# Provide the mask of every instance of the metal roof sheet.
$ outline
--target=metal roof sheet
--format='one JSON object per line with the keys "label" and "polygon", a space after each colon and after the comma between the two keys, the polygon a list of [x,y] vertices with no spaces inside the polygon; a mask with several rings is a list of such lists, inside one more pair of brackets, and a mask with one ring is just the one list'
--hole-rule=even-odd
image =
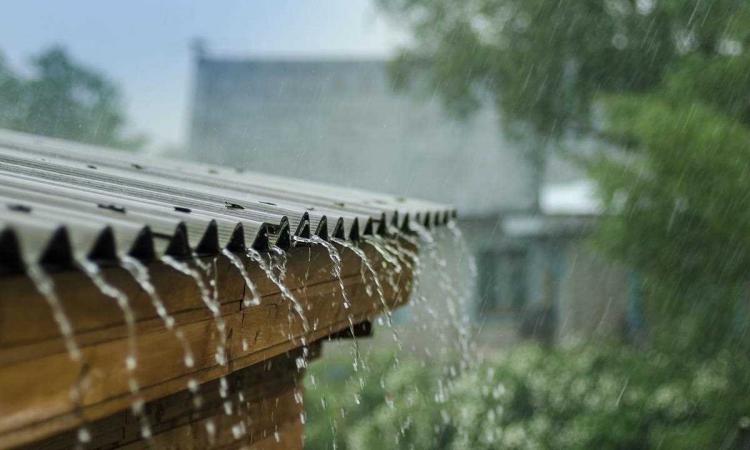
{"label": "metal roof sheet", "polygon": [[0,130],[0,273],[21,271],[27,262],[37,262],[50,268],[71,266],[75,257],[85,257],[99,262],[114,261],[124,252],[147,262],[163,254],[181,257],[218,254],[224,246],[241,252],[247,245],[263,251],[274,245],[287,249],[293,242],[291,236],[316,234],[323,238],[359,239],[362,234],[385,234],[396,228],[408,232],[410,222],[416,221],[428,227],[444,224],[457,213],[450,207],[434,203],[217,166],[159,158],[4,130]]}

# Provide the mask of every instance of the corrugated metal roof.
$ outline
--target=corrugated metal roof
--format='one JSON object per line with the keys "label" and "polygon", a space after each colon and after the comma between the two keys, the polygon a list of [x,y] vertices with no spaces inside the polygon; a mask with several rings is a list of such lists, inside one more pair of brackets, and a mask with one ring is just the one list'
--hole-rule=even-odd
{"label": "corrugated metal roof", "polygon": [[334,237],[357,240],[363,234],[385,234],[389,224],[406,231],[413,220],[427,226],[444,225],[456,212],[449,207],[429,202],[273,176],[229,168],[161,158],[148,158],[141,155],[4,130],[0,130],[0,273],[22,271],[26,262],[37,262],[50,268],[71,266],[75,257],[86,257],[99,262],[114,261],[124,252],[147,262],[165,254],[181,257],[218,254],[223,246],[240,252],[248,245],[262,251],[273,245],[287,249],[292,243],[291,235]]}

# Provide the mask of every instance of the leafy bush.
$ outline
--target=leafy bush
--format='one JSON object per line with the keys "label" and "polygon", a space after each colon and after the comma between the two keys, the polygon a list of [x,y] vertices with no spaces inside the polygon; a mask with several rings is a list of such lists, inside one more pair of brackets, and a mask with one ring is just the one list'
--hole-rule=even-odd
{"label": "leafy bush", "polygon": [[593,448],[602,449],[675,448],[742,448],[750,444],[750,365],[744,356],[723,352],[706,359],[677,359],[667,354],[621,346],[586,346],[554,350],[525,346],[486,360],[452,377],[443,367],[427,366],[415,360],[406,360],[395,366],[390,355],[379,355],[370,362],[369,370],[355,375],[346,359],[313,366],[310,371],[306,400],[308,423],[306,447],[310,448],[367,449],[398,448],[482,449]]}

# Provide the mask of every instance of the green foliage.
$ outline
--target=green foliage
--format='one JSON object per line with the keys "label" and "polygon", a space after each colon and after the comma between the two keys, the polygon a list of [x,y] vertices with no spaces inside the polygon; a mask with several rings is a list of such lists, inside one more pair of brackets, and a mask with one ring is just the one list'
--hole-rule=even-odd
{"label": "green foliage", "polygon": [[642,275],[649,335],[645,350],[624,345],[551,350],[521,349],[466,371],[439,390],[440,373],[431,368],[416,376],[407,365],[382,377],[389,402],[367,406],[371,417],[344,422],[349,432],[338,429],[342,448],[590,448],[617,449],[748,448],[750,441],[749,295],[750,238],[750,3],[745,0],[466,0],[379,0],[381,6],[413,33],[413,41],[391,65],[396,87],[421,86],[442,96],[447,108],[462,117],[473,112],[487,96],[497,105],[505,130],[520,138],[543,143],[531,149],[538,164],[550,145],[575,132],[606,140],[608,149],[586,163],[605,203],[595,242],[606,254],[629,265]]}
{"label": "green foliage", "polygon": [[[743,0],[582,0],[560,1],[534,0],[471,0],[464,2],[421,0],[380,0],[382,7],[413,32],[414,42],[393,64],[400,84],[423,76],[455,112],[478,103],[479,94],[492,96],[508,131],[519,130],[524,138],[553,142],[572,132],[591,134],[616,145],[588,164],[606,203],[597,243],[608,255],[625,262],[643,274],[652,331],[668,337],[653,340],[683,351],[691,348],[707,353],[726,345],[747,345],[748,300],[747,281],[750,265],[748,174],[750,165],[750,3]],[[538,166],[548,145],[535,148]]]}
{"label": "green foliage", "polygon": [[724,118],[714,109],[695,103],[689,106],[675,105],[658,98],[640,97],[619,97],[608,101],[613,117],[610,132],[623,135],[638,146],[637,159],[629,163],[607,159],[594,166],[602,174],[598,177],[610,210],[620,213],[605,220],[605,225],[615,227],[613,239],[606,240],[614,253],[621,254],[638,267],[664,278],[682,277],[703,284],[719,281],[742,281],[750,268],[750,238],[739,232],[750,225],[750,203],[746,184],[750,171],[750,130],[734,121]]}
{"label": "green foliage", "polygon": [[305,382],[306,388],[305,408],[307,417],[311,419],[305,431],[307,443],[315,448],[328,448],[335,443],[342,443],[352,424],[368,419],[373,410],[385,401],[381,384],[394,364],[394,355],[380,353],[367,360],[366,369],[354,371],[351,356],[345,355],[326,355],[325,361],[313,366]]}
{"label": "green foliage", "polygon": [[[534,347],[522,347],[484,362],[454,377],[445,377],[437,367],[425,367],[414,361],[406,361],[394,369],[388,358],[379,358],[366,373],[359,405],[353,399],[359,384],[354,379],[342,389],[341,367],[351,364],[345,361],[332,365],[327,361],[310,369],[317,385],[306,390],[309,423],[306,448],[374,449],[389,448],[420,449],[633,449],[734,448],[750,443],[750,401],[746,394],[750,386],[748,358],[724,351],[705,359],[675,360],[662,353],[617,347],[600,346],[551,350]],[[335,421],[336,441],[329,430]],[[316,406],[325,401],[328,408]]]}
{"label": "green foliage", "polygon": [[63,48],[52,47],[33,59],[31,75],[27,77],[13,71],[0,56],[0,127],[26,132],[74,140],[82,142],[126,149],[140,148],[144,141],[142,137],[126,137],[123,131],[125,120],[117,89],[110,81],[95,71],[82,66],[72,59]]}
{"label": "green foliage", "polygon": [[694,100],[688,104],[682,99],[674,101],[667,95],[620,96],[607,99],[611,125],[608,132],[619,140],[629,142],[633,147],[632,154],[625,158],[603,158],[591,163],[592,174],[598,181],[606,206],[596,240],[601,249],[645,273],[649,315],[656,341],[678,351],[712,352],[717,348],[730,345],[748,349],[747,334],[748,315],[746,282],[750,267],[750,242],[745,232],[750,223],[747,182],[750,171],[750,128],[710,104],[724,102],[718,97],[704,103]]}
{"label": "green foliage", "polygon": [[[735,54],[750,45],[750,6],[745,0],[580,0],[560,1],[538,0],[377,0],[381,7],[398,23],[410,31],[413,39],[391,63],[391,72],[395,87],[418,86],[441,97],[448,111],[460,117],[468,116],[487,99],[496,106],[506,135],[523,141],[531,166],[534,186],[541,187],[548,153],[558,147],[564,137],[580,135],[601,135],[601,95],[650,93],[663,88],[666,79],[670,78],[674,94],[681,96],[699,95],[712,102],[724,102],[737,114],[747,114],[748,103],[742,95],[734,96],[726,86],[747,86],[748,72],[743,64],[732,62],[714,63],[718,54]],[[718,86],[725,95],[715,97],[712,90]],[[702,83],[694,85],[693,78],[699,78]]]}
{"label": "green foliage", "polygon": [[585,130],[590,128],[598,93],[643,92],[658,87],[671,66],[689,55],[713,55],[725,44],[747,44],[750,37],[747,4],[741,0],[664,0],[660,1],[598,0],[553,1],[541,0],[379,0],[380,6],[397,22],[412,32],[413,44],[403,50],[393,62],[392,70],[397,87],[403,87],[411,80],[424,78],[429,88],[441,95],[450,111],[464,115],[478,107],[480,95],[493,98],[509,131],[519,126],[543,136],[558,137],[572,127]]}

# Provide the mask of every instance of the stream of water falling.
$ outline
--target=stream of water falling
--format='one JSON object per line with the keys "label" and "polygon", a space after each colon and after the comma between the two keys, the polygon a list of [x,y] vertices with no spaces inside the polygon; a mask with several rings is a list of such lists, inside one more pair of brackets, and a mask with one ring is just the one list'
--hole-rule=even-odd
{"label": "stream of water falling", "polygon": [[416,240],[412,239],[404,234],[396,226],[388,226],[388,232],[394,237],[391,239],[377,239],[373,242],[365,241],[370,245],[377,246],[378,242],[382,246],[382,250],[393,255],[400,264],[408,270],[411,275],[408,279],[404,287],[407,292],[410,292],[413,297],[418,297],[418,287],[421,271],[421,261],[417,252],[405,247],[402,240],[410,243],[417,248],[418,244]]}
{"label": "stream of water falling", "polygon": [[[342,297],[343,307],[347,310],[351,309],[351,304],[346,291],[342,276],[342,263],[340,255],[337,249],[329,242],[314,234],[311,238],[305,238],[298,236],[294,236],[293,239],[298,242],[310,245],[319,245],[325,248],[332,263],[331,273],[338,281]],[[352,338],[354,358],[353,365],[355,372],[358,372],[360,368],[364,366],[361,356],[359,345],[356,335],[355,324],[351,313],[347,313],[347,319]],[[362,377],[359,382],[363,382]]]}
{"label": "stream of water falling", "polygon": [[[123,314],[127,330],[128,349],[128,353],[125,359],[125,364],[127,371],[132,375],[137,366],[137,353],[135,323],[135,317],[132,309],[130,305],[130,301],[126,294],[113,286],[105,280],[98,265],[91,261],[85,258],[79,258],[77,262],[83,271],[102,294],[114,300]],[[137,382],[133,379],[130,379],[131,390],[138,390]]]}
{"label": "stream of water falling", "polygon": [[470,272],[470,277],[475,278],[477,275],[477,269],[476,262],[466,242],[466,240],[458,224],[454,220],[450,220],[446,226],[453,236],[454,244],[458,247],[462,257],[468,265]]}
{"label": "stream of water falling", "polygon": [[[26,268],[26,273],[37,291],[40,293],[47,303],[51,311],[53,318],[62,336],[65,347],[68,355],[71,360],[76,363],[82,359],[82,355],[79,347],[76,342],[72,325],[57,294],[53,279],[37,264],[28,264]],[[71,387],[69,394],[75,411],[80,417],[80,412],[82,408],[82,380],[79,378]],[[81,425],[77,432],[77,437],[79,445],[87,443],[92,439],[88,429],[85,425]]]}
{"label": "stream of water falling", "polygon": [[[447,259],[440,249],[432,232],[420,224],[414,223],[412,227],[422,241],[426,244],[424,247],[431,260],[436,263],[436,273],[438,277],[438,284],[442,291],[448,293],[445,297],[449,320],[445,323],[456,332],[457,342],[455,349],[460,355],[461,366],[465,369],[472,360],[471,335],[469,317],[465,310],[465,303],[469,301],[468,292],[468,286],[462,286],[461,290],[456,286],[457,281],[453,279],[453,275],[449,271]],[[457,225],[453,224],[448,227],[453,236],[453,245],[465,245]],[[464,250],[458,249],[468,260],[469,266],[473,267],[472,258],[464,246]],[[450,338],[444,334],[443,339]],[[469,270],[475,271],[475,267]],[[465,291],[461,295],[460,290]],[[450,367],[451,371],[456,370]]]}
{"label": "stream of water falling", "polygon": [[128,255],[121,255],[121,266],[128,271],[139,286],[148,296],[155,310],[167,329],[171,331],[179,342],[183,349],[183,362],[187,368],[193,368],[195,363],[193,354],[189,344],[182,330],[175,326],[176,322],[174,318],[168,311],[162,300],[151,281],[148,269],[138,260]]}
{"label": "stream of water falling", "polygon": [[344,309],[351,309],[351,303],[346,292],[342,276],[342,263],[340,255],[334,245],[327,241],[316,235],[314,235],[309,239],[298,237],[294,239],[300,242],[316,244],[325,248],[333,264],[332,267],[332,274],[338,281],[341,291]]}
{"label": "stream of water falling", "polygon": [[[469,351],[469,333],[458,304],[461,296],[448,271],[445,256],[438,247],[435,233],[418,224],[412,224],[416,236],[404,236],[391,240],[369,237],[362,242],[371,246],[382,258],[384,267],[390,265],[389,275],[400,274],[406,268],[412,271],[417,285],[422,265],[420,255],[402,245],[401,238],[424,251],[435,263],[441,289],[448,294],[448,310],[451,320],[459,333],[459,346],[463,353]],[[207,287],[204,278],[199,271],[184,262],[165,256],[162,260],[165,264],[190,277],[196,282],[203,302],[212,314],[222,341],[216,352],[216,362],[226,365],[226,326],[221,315],[217,284],[215,278],[209,282],[211,289]],[[83,259],[78,261],[82,269],[102,293],[115,300],[123,313],[128,330],[128,354],[124,363],[131,374],[137,366],[133,313],[126,295],[105,280],[96,264]],[[182,332],[175,328],[175,320],[168,312],[150,280],[148,269],[135,259],[123,255],[121,264],[148,295],[157,313],[167,328],[173,331],[185,350],[185,367],[194,367],[192,352]],[[73,336],[72,328],[55,293],[53,282],[40,267],[29,268],[29,276],[50,305],[71,359],[78,361],[82,356]],[[283,250],[273,247],[274,259],[269,255],[270,263],[254,250],[248,250],[247,256],[258,264],[270,280],[280,289],[282,296],[291,303],[294,311],[302,321],[305,333],[310,329],[302,307],[285,283],[287,256]],[[388,322],[400,351],[401,343],[392,321],[392,312],[386,300],[384,289],[375,267],[362,248],[348,241],[332,239],[334,243],[350,250],[359,257],[374,286]],[[331,272],[337,278],[345,310],[351,309],[352,304],[347,294],[342,276],[342,259],[337,247],[317,236],[309,239],[294,237],[295,241],[324,247],[333,265]],[[243,306],[260,305],[260,296],[241,259],[226,249],[221,251],[238,271],[247,286],[252,298],[243,297]],[[447,226],[462,254],[470,264],[472,260],[458,228],[453,221]],[[233,404],[229,399],[229,388],[226,378],[221,377],[219,389],[226,415],[234,414]],[[80,428],[79,439],[83,444],[91,439],[87,428]],[[244,426],[237,425],[231,432],[237,439],[245,434]],[[208,274],[212,270],[216,274],[215,259],[212,266],[204,263],[197,266]],[[357,348],[354,365],[356,372],[361,363],[356,337],[352,340]],[[133,411],[143,415],[143,401],[135,401]],[[138,384],[134,379],[128,383],[134,396],[138,394]],[[211,421],[205,426],[210,435],[215,434],[215,424]],[[188,386],[191,392],[197,392],[197,382],[192,379]],[[146,424],[142,431],[144,438],[150,437],[150,429]],[[354,323],[350,313],[347,320],[354,335]],[[477,270],[471,264],[472,274]]]}
{"label": "stream of water falling", "polygon": [[[391,307],[390,309],[386,299],[385,293],[379,279],[377,272],[373,267],[366,253],[354,244],[346,241],[333,238],[332,241],[348,249],[354,253],[360,258],[362,263],[368,271],[375,286],[377,294],[386,317],[388,326],[392,332],[394,340],[397,345],[399,352],[402,348],[401,340],[398,333],[393,324]],[[397,286],[393,286],[394,295],[396,295],[398,287]],[[398,261],[394,261],[398,266],[400,273],[400,265],[398,265]]]}
{"label": "stream of water falling", "polygon": [[186,262],[179,261],[168,255],[161,257],[162,262],[181,273],[192,278],[195,282],[199,290],[201,299],[206,307],[211,313],[214,320],[215,326],[219,334],[219,343],[216,348],[215,359],[219,365],[224,366],[227,364],[226,350],[227,337],[226,332],[226,325],[221,313],[219,302],[214,300],[214,297],[207,287],[201,275]]}
{"label": "stream of water falling", "polygon": [[391,264],[394,268],[394,273],[401,273],[402,267],[397,255],[395,255],[387,249],[386,242],[382,237],[378,236],[365,236],[362,240],[372,246],[381,256],[384,260],[384,264],[386,263]]}
{"label": "stream of water falling", "polygon": [[251,299],[243,298],[243,306],[247,307],[260,305],[260,296],[255,285],[252,281],[242,261],[238,256],[227,249],[222,249],[222,253],[239,272],[251,294]]}
{"label": "stream of water falling", "polygon": [[[404,233],[395,226],[389,226],[387,231],[396,237],[389,242],[385,241],[379,242],[383,249],[395,255],[402,264],[410,270],[411,276],[405,287],[407,291],[411,293],[412,299],[411,303],[415,305],[428,304],[426,297],[421,293],[420,288],[422,269],[422,260],[418,252],[420,245],[419,239]],[[402,240],[412,246],[414,250],[407,248],[402,241]],[[371,245],[377,245],[377,242],[367,241]]]}
{"label": "stream of water falling", "polygon": [[[212,299],[215,304],[220,306],[219,300],[218,275],[218,257],[213,257],[210,264],[202,266],[206,277],[209,279],[209,284],[212,290]],[[219,380],[220,384],[219,394],[223,402],[224,411],[226,416],[231,416],[233,409],[233,403],[229,396],[228,382],[226,376],[222,376]],[[224,344],[226,364],[228,364],[228,358],[226,354],[227,343],[225,339]],[[199,264],[201,261],[195,254],[192,259]]]}
{"label": "stream of water falling", "polygon": [[297,299],[282,280],[284,273],[280,274],[278,278],[274,273],[271,266],[262,256],[258,251],[252,248],[247,248],[247,256],[258,264],[261,269],[266,275],[268,279],[278,287],[281,293],[282,297],[291,303],[293,311],[298,315],[302,323],[304,333],[301,337],[302,346],[307,346],[306,337],[305,335],[311,330],[303,308]]}
{"label": "stream of water falling", "polygon": [[81,352],[75,340],[74,334],[72,326],[56,292],[54,283],[51,277],[37,264],[28,264],[26,271],[27,275],[30,279],[36,289],[42,296],[49,305],[53,317],[63,338],[66,349],[70,359],[77,363],[81,358]]}
{"label": "stream of water falling", "polygon": [[[204,304],[211,313],[217,330],[220,335],[215,354],[215,361],[221,366],[227,366],[228,362],[227,351],[227,345],[228,339],[225,322],[221,313],[221,307],[218,297],[218,287],[216,278],[217,270],[215,257],[210,264],[205,264],[196,257],[193,258],[194,263],[209,277],[210,291],[206,285],[200,273],[185,262],[177,260],[170,256],[164,255],[161,260],[170,267],[192,278],[195,282],[199,290],[201,299]],[[188,382],[188,388],[193,396],[193,402],[196,409],[200,407],[202,400],[198,395],[199,387],[197,380],[191,378]],[[220,395],[224,403],[225,410],[229,411],[227,415],[231,413],[232,405],[225,390],[220,390]],[[214,423],[210,421],[205,425],[210,439],[215,433],[215,429],[210,426]],[[226,379],[223,375],[219,380],[223,387],[227,383]],[[214,276],[210,276],[210,270]]]}
{"label": "stream of water falling", "polygon": [[[465,263],[469,270],[469,277],[462,277],[463,283],[456,293],[461,293],[458,298],[459,307],[465,305],[471,301],[470,292],[472,291],[471,280],[477,279],[477,269],[476,262],[468,246],[460,228],[454,220],[447,222],[447,228],[450,232],[453,239],[453,244],[460,256],[458,263]],[[475,348],[472,348],[471,328],[470,317],[465,311],[460,315],[461,323],[461,327],[465,336],[463,343],[464,347],[463,352],[464,358],[463,365],[468,366],[471,361],[469,358],[474,358],[475,354]]]}
{"label": "stream of water falling", "polygon": [[393,270],[386,270],[387,277],[386,280],[395,293],[399,293],[399,281],[403,271],[399,255],[394,253],[387,245],[386,239],[380,236],[367,236],[362,238],[362,242],[370,246],[383,258],[382,266],[385,270],[389,264],[393,267]]}
{"label": "stream of water falling", "polygon": [[[130,273],[133,278],[149,298],[155,310],[167,329],[170,330],[183,348],[183,362],[186,368],[190,369],[194,367],[195,361],[193,353],[189,343],[182,330],[176,326],[176,322],[174,318],[168,311],[151,280],[148,268],[138,260],[128,255],[121,255],[120,259],[122,267]],[[194,408],[199,409],[202,403],[202,398],[199,393],[199,384],[194,378],[190,378],[187,383],[188,390],[190,391]]]}
{"label": "stream of water falling", "polygon": [[390,226],[388,229],[389,233],[393,234],[395,238],[391,240],[392,245],[387,242],[382,243],[384,248],[392,253],[407,267],[415,274],[420,270],[420,259],[417,250],[412,250],[405,247],[401,241],[402,240],[407,242],[417,249],[419,248],[419,244],[418,240],[402,232],[396,227]]}
{"label": "stream of water falling", "polygon": [[135,374],[137,366],[137,348],[135,324],[135,316],[128,297],[125,293],[113,286],[104,278],[98,265],[85,258],[78,258],[77,263],[83,271],[102,294],[113,299],[122,311],[127,330],[128,353],[125,359],[125,365],[127,373],[129,390],[135,399],[131,405],[132,412],[139,419],[141,426],[141,436],[145,439],[150,439],[152,434],[150,425],[144,411],[144,401],[140,396],[140,387]]}

